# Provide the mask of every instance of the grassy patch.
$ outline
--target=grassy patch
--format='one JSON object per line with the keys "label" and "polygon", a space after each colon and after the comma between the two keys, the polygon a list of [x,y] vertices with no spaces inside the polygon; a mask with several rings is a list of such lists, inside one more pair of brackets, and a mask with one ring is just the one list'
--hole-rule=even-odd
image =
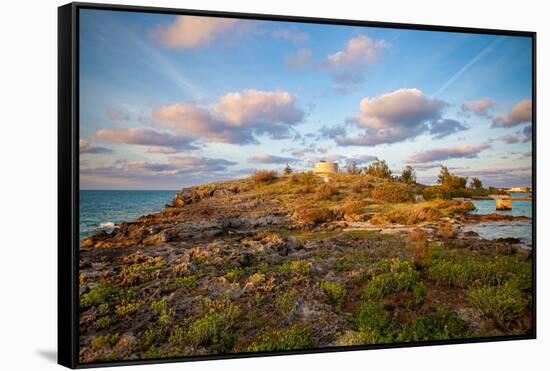
{"label": "grassy patch", "polygon": [[497,287],[485,287],[469,290],[469,298],[473,305],[480,311],[482,315],[488,318],[494,319],[498,324],[504,328],[509,328],[512,322],[521,317],[527,307],[528,301],[523,295],[520,289],[511,284],[507,284]]}
{"label": "grassy patch", "polygon": [[346,295],[346,289],[340,284],[336,282],[330,281],[322,281],[319,286],[324,293],[329,303],[333,305],[336,310],[340,310],[341,306],[342,305]]}
{"label": "grassy patch", "polygon": [[404,324],[395,337],[396,342],[426,341],[437,340],[458,339],[470,336],[470,332],[467,322],[458,317],[456,313],[450,312],[443,310],[437,310],[435,313],[425,316],[418,317],[410,322]]}
{"label": "grassy patch", "polygon": [[223,301],[209,302],[206,312],[202,316],[191,323],[186,331],[182,333],[183,339],[171,338],[170,342],[176,342],[181,341],[194,346],[205,345],[209,346],[212,350],[219,352],[230,350],[235,340],[235,331],[230,331],[235,321],[242,311],[237,305]]}
{"label": "grassy patch", "polygon": [[188,289],[192,289],[196,288],[198,284],[197,282],[197,278],[194,274],[189,276],[169,278],[164,281],[164,285],[163,289],[166,291],[173,291],[182,288]]}
{"label": "grassy patch", "polygon": [[274,330],[260,334],[254,342],[248,347],[247,351],[251,352],[270,351],[276,351],[298,349],[305,349],[313,347],[313,344],[309,327],[307,327],[296,325],[294,325],[287,328]]}
{"label": "grassy patch", "polygon": [[445,258],[439,258],[433,261],[428,271],[431,279],[436,283],[451,286],[466,288],[472,285],[489,285],[494,286],[501,285],[508,281],[516,281],[517,285],[524,289],[529,289],[531,285],[531,268],[529,263],[521,260],[518,256],[479,256],[477,257],[461,254],[453,257],[449,255]]}
{"label": "grassy patch", "polygon": [[92,339],[90,345],[93,350],[100,350],[106,347],[112,347],[118,342],[120,335],[117,333],[114,334],[106,334],[98,336]]}
{"label": "grassy patch", "polygon": [[411,290],[419,280],[419,273],[414,269],[414,265],[410,262],[397,259],[393,261],[389,273],[383,273],[373,277],[366,285],[363,292],[365,299],[380,299],[389,294]]}
{"label": "grassy patch", "polygon": [[284,275],[288,276],[293,275],[309,275],[311,267],[309,262],[306,260],[293,260],[295,261],[286,262],[282,264],[277,268],[277,272]]}

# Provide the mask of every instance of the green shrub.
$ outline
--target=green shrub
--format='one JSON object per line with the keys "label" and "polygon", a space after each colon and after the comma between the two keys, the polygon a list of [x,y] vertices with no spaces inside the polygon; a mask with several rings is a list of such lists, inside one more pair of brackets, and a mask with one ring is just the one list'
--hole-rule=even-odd
{"label": "green shrub", "polygon": [[103,329],[106,328],[110,326],[112,322],[112,318],[109,316],[102,316],[104,317],[100,317],[96,322],[96,324],[99,328]]}
{"label": "green shrub", "polygon": [[451,198],[451,194],[440,186],[430,186],[425,188],[424,189],[422,193],[422,194],[425,200],[444,199],[449,199]]}
{"label": "green shrub", "polygon": [[362,335],[361,340],[368,344],[390,343],[393,339],[391,328],[391,321],[388,312],[384,310],[383,306],[380,304],[369,302],[365,302],[361,306],[356,316],[356,323],[358,328]]}
{"label": "green shrub", "polygon": [[468,294],[471,302],[481,313],[485,317],[494,319],[500,325],[504,328],[508,328],[512,322],[520,317],[525,311],[528,301],[523,295],[520,289],[511,284],[506,284],[502,286],[492,287],[484,287],[470,290]]}
{"label": "green shrub", "polygon": [[164,280],[164,285],[163,289],[166,291],[173,291],[181,288],[192,289],[196,288],[198,283],[197,282],[197,278],[194,274],[189,276],[179,277]]}
{"label": "green shrub", "polygon": [[138,308],[140,307],[141,303],[137,302],[133,302],[135,303],[131,303],[119,305],[115,308],[115,313],[120,316],[123,316],[131,314],[137,311]]}
{"label": "green shrub", "polygon": [[232,282],[237,282],[239,279],[244,273],[243,269],[241,268],[235,268],[228,272],[225,276],[228,281],[234,283]]}
{"label": "green shrub", "polygon": [[191,323],[188,328],[185,336],[187,343],[194,346],[205,345],[211,345],[216,351],[221,352],[229,350],[236,339],[235,332],[230,330],[233,326],[235,321],[240,315],[242,311],[237,305],[226,302],[211,302],[206,312],[202,316]]}
{"label": "green shrub", "polygon": [[91,348],[94,350],[99,350],[105,347],[112,347],[118,342],[119,336],[118,332],[114,334],[106,334],[93,338],[90,344]]}
{"label": "green shrub", "polygon": [[346,290],[343,286],[336,282],[328,281],[322,281],[320,284],[320,288],[322,289],[326,296],[329,302],[334,305],[337,310],[340,310],[342,304],[345,298],[346,294]]}
{"label": "green shrub", "polygon": [[293,325],[283,329],[276,329],[269,332],[265,332],[259,335],[255,341],[248,347],[247,351],[250,352],[271,351],[275,351],[299,349],[305,349],[313,347],[310,330],[309,327],[305,327],[297,325]]}
{"label": "green shrub", "polygon": [[516,256],[507,257],[503,256],[498,256],[494,258],[470,257],[463,256],[457,261],[438,259],[432,262],[428,271],[431,279],[437,283],[457,287],[466,288],[473,284],[480,285],[501,285],[510,280],[516,281],[519,286],[523,289],[528,289],[531,285],[530,263],[520,261]]}
{"label": "green shrub", "polygon": [[379,299],[389,294],[394,293],[408,291],[418,282],[419,277],[419,273],[414,269],[414,265],[410,262],[404,261],[395,261],[390,272],[381,274],[374,277],[367,283],[364,289],[364,297],[367,299]]}
{"label": "green shrub", "polygon": [[469,336],[469,328],[467,322],[458,317],[456,313],[439,310],[434,314],[417,318],[410,322],[404,324],[395,337],[397,342],[426,341],[438,340],[457,339],[464,338]]}
{"label": "green shrub", "polygon": [[306,260],[293,260],[295,261],[286,262],[280,265],[277,269],[278,272],[282,274],[287,276],[292,275],[308,275],[310,271],[310,263]]}
{"label": "green shrub", "polygon": [[407,202],[412,200],[411,195],[406,186],[398,183],[394,183],[386,182],[386,183],[375,186],[371,193],[371,197],[377,200],[394,203]]}
{"label": "green shrub", "polygon": [[151,308],[154,313],[158,316],[158,322],[161,324],[166,324],[170,323],[173,319],[175,312],[173,308],[168,307],[166,298],[162,298],[161,300],[155,301],[151,303]]}
{"label": "green shrub", "polygon": [[291,311],[295,304],[298,292],[294,289],[288,289],[281,292],[278,292],[275,298],[275,302],[278,313],[282,315],[287,315]]}
{"label": "green shrub", "polygon": [[334,268],[336,271],[341,272],[349,271],[353,268],[354,264],[353,258],[349,256],[345,256],[341,258],[335,263]]}
{"label": "green shrub", "polygon": [[424,302],[425,297],[426,293],[426,288],[424,284],[421,283],[415,284],[412,289],[412,296],[407,305],[410,309],[417,309],[421,307]]}
{"label": "green shrub", "polygon": [[80,307],[85,308],[108,302],[110,298],[114,295],[116,290],[112,286],[99,285],[93,288],[88,292],[80,296]]}

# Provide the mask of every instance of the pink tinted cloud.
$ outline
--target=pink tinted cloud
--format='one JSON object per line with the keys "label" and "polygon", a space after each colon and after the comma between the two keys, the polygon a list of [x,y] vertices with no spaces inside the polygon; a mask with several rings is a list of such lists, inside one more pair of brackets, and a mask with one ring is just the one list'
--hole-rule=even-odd
{"label": "pink tinted cloud", "polygon": [[167,25],[162,26],[153,31],[152,37],[159,40],[165,47],[182,49],[195,48],[205,45],[225,35],[234,28],[238,21],[235,19],[194,16],[178,16],[175,21]]}
{"label": "pink tinted cloud", "polygon": [[187,136],[177,136],[166,133],[160,133],[151,129],[135,128],[113,128],[111,129],[101,129],[96,132],[95,137],[96,140],[111,144],[127,144],[134,145],[151,146],[148,152],[155,153],[161,153],[160,149],[164,149],[164,153],[169,153],[177,152],[181,150],[196,149],[191,143],[194,138]]}
{"label": "pink tinted cloud", "polygon": [[494,118],[492,123],[492,127],[508,128],[526,123],[532,122],[532,100],[522,100],[513,107],[509,113],[503,115],[499,115]]}
{"label": "pink tinted cloud", "polygon": [[484,150],[491,148],[491,146],[487,144],[481,144],[479,145],[466,145],[450,147],[438,148],[419,152],[410,156],[409,157],[406,162],[411,163],[428,163],[447,160],[455,158],[473,158],[478,157],[478,154]]}
{"label": "pink tinted cloud", "polygon": [[155,111],[153,116],[158,127],[166,128],[183,135],[191,133],[196,136],[215,142],[236,143],[255,143],[257,135],[265,134],[273,138],[287,137],[290,133],[290,127],[302,121],[304,117],[304,111],[297,107],[297,101],[295,97],[286,92],[272,92],[253,90],[245,90],[241,92],[229,93],[219,98],[212,108],[204,108],[193,104],[183,103],[164,106]]}

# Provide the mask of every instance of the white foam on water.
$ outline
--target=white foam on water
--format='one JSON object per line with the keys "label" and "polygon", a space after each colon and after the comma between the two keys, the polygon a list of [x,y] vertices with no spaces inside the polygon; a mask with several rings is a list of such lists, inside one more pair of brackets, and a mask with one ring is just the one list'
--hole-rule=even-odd
{"label": "white foam on water", "polygon": [[99,224],[99,228],[114,228],[115,226],[113,222],[104,222]]}

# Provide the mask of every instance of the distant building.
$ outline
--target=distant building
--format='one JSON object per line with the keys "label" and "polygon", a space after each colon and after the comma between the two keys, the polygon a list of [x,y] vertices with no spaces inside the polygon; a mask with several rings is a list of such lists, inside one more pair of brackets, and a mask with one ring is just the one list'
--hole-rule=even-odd
{"label": "distant building", "polygon": [[315,164],[314,172],[317,173],[337,173],[338,171],[338,164],[334,162],[332,162],[320,161]]}
{"label": "distant building", "polygon": [[531,191],[530,187],[513,187],[508,189],[508,192],[525,193],[529,192]]}

